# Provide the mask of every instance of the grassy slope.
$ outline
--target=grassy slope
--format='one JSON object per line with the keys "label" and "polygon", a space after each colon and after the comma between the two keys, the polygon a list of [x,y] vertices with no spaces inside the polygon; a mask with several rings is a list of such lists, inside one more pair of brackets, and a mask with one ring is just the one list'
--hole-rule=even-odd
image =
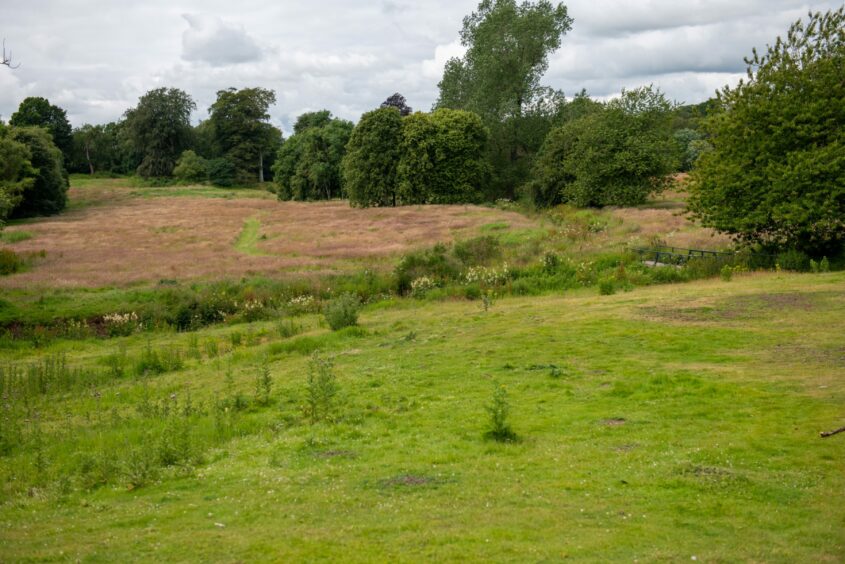
{"label": "grassy slope", "polygon": [[[120,485],[62,495],[46,491],[9,499],[0,508],[0,559],[182,560],[329,559],[358,560],[615,560],[784,561],[840,561],[845,551],[843,436],[820,440],[817,431],[842,425],[845,388],[841,334],[845,321],[845,275],[760,274],[734,279],[638,289],[631,293],[600,297],[593,290],[540,298],[499,300],[486,314],[473,302],[422,304],[404,301],[393,307],[372,307],[362,315],[363,336],[328,337],[313,316],[304,320],[308,334],[239,347],[222,359],[192,360],[184,370],[155,377],[149,387],[159,397],[188,387],[199,401],[223,387],[221,366],[233,365],[238,389],[250,396],[258,359],[271,354],[275,404],[252,414],[262,424],[252,433],[208,453],[193,475],[169,477],[133,492]],[[300,420],[308,356],[298,353],[322,345],[335,359],[347,422],[310,426]],[[523,440],[503,446],[482,439],[493,380],[506,384],[511,398],[513,426]],[[115,349],[113,340],[51,345],[67,351],[72,361],[91,362]],[[129,381],[102,389],[104,407],[126,408],[137,399],[137,385]],[[89,399],[69,397],[44,404],[56,423]],[[160,334],[153,341],[186,345],[191,335]],[[224,339],[235,327],[202,331],[200,339]],[[119,340],[131,350],[144,346],[146,335]],[[551,376],[551,363],[561,368],[561,377]]]}

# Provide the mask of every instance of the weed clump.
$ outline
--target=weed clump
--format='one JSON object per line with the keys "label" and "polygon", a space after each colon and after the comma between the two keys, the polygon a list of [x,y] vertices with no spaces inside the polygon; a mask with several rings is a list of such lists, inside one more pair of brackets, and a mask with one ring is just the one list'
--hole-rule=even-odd
{"label": "weed clump", "polygon": [[350,294],[345,294],[330,301],[324,308],[324,315],[327,322],[331,329],[335,331],[348,327],[356,325],[361,304],[357,296]]}
{"label": "weed clump", "polygon": [[336,397],[338,393],[338,387],[331,360],[314,354],[309,362],[309,372],[307,381],[305,413],[312,424],[322,421],[333,421],[336,417]]}

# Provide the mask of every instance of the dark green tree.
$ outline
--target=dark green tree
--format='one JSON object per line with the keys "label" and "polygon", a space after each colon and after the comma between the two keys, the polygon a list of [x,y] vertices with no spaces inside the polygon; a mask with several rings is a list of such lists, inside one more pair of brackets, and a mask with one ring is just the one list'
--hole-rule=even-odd
{"label": "dark green tree", "polygon": [[713,149],[698,160],[690,187],[689,207],[702,224],[730,234],[741,242],[776,248],[792,248],[813,255],[841,253],[845,242],[845,78],[845,7],[834,11],[811,13],[807,22],[799,21],[791,26],[785,39],[780,38],[761,55],[755,50],[748,63],[747,79],[732,88],[726,87],[718,93],[718,104],[703,124]]}
{"label": "dark green tree", "polygon": [[208,165],[205,159],[196,154],[193,150],[186,150],[181,155],[173,171],[173,176],[181,181],[194,183],[206,181],[208,177]]}
{"label": "dark green tree", "polygon": [[133,150],[141,159],[136,172],[143,177],[169,177],[178,158],[185,149],[189,147],[192,136],[190,121],[191,112],[196,109],[196,105],[190,96],[182,90],[171,88],[159,88],[150,91],[140,98],[138,105],[125,113],[125,125],[127,138]]}
{"label": "dark green tree", "polygon": [[347,145],[347,151],[342,161],[342,176],[350,202],[353,206],[368,207],[397,205],[397,167],[400,155],[400,146],[402,139],[402,117],[398,109],[390,107],[375,110],[365,113],[354,129]]}
{"label": "dark green tree", "polygon": [[0,121],[0,173],[0,229],[2,229],[6,218],[12,210],[20,201],[23,192],[32,188],[37,172],[31,165],[32,156],[28,147],[24,144],[11,138],[9,129]]}
{"label": "dark green tree", "polygon": [[471,203],[480,201],[489,176],[490,167],[487,158],[488,131],[477,114],[461,110],[439,109],[430,114],[418,113],[409,116],[402,121],[403,133],[397,174],[399,202],[404,205],[413,204],[444,204]]}
{"label": "dark green tree", "polygon": [[16,127],[10,129],[9,135],[10,139],[26,146],[30,154],[30,163],[35,172],[32,184],[22,192],[20,200],[11,213],[11,217],[30,217],[40,215],[52,215],[60,212],[66,207],[67,199],[68,182],[62,164],[62,154],[53,142],[52,137],[46,129],[38,127]]}
{"label": "dark green tree", "polygon": [[532,155],[539,149],[563,100],[562,93],[540,86],[540,80],[548,66],[548,55],[560,47],[562,37],[572,26],[565,6],[548,1],[482,0],[474,13],[464,18],[460,41],[468,49],[464,57],[451,59],[447,64],[439,86],[440,92],[436,107],[468,110],[477,113],[491,132],[491,157],[495,169],[491,196],[513,197],[516,187],[526,179]]}
{"label": "dark green tree", "polygon": [[298,119],[295,128],[296,133],[284,142],[278,152],[274,169],[274,180],[277,186],[278,198],[284,200],[305,200],[337,198],[343,196],[341,172],[341,163],[354,126],[351,122],[332,118],[328,111],[305,114]]}
{"label": "dark green tree", "polygon": [[555,129],[549,134],[535,163],[534,178],[525,188],[529,195],[538,206],[550,206],[564,202],[579,206],[636,205],[644,202],[649,195],[661,190],[667,184],[667,175],[676,170],[678,161],[678,147],[672,136],[670,125],[673,106],[660,91],[649,86],[631,91],[623,91],[622,96],[608,103],[600,110],[592,110]]}
{"label": "dark green tree", "polygon": [[72,134],[72,128],[67,118],[66,110],[52,104],[44,97],[27,97],[21,103],[18,109],[10,118],[9,125],[16,127],[36,126],[45,128],[51,135],[54,143],[60,150],[66,162],[70,161],[73,147]]}
{"label": "dark green tree", "polygon": [[219,156],[227,158],[235,167],[236,180],[241,183],[250,184],[264,181],[265,161],[281,141],[281,132],[269,123],[269,107],[276,102],[275,92],[262,88],[245,88],[240,90],[230,88],[217,92],[217,99],[209,110],[216,150]]}

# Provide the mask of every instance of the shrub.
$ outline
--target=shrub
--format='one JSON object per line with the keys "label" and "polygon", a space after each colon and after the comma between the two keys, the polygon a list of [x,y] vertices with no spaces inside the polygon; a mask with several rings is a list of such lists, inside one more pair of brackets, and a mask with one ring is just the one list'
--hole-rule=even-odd
{"label": "shrub", "polygon": [[58,213],[65,209],[67,202],[68,181],[65,175],[61,153],[46,130],[38,127],[27,127],[23,128],[11,128],[10,133],[10,139],[26,145],[31,155],[30,162],[35,171],[34,183],[22,192],[22,198],[11,213],[12,217],[29,217],[39,215],[49,215]]}
{"label": "shrub", "polygon": [[782,269],[791,271],[804,272],[809,270],[810,265],[808,256],[804,253],[796,249],[792,249],[782,252],[777,255],[777,263]]}
{"label": "shrub", "polygon": [[485,433],[486,438],[501,442],[512,442],[517,439],[517,435],[512,429],[508,422],[510,407],[507,391],[503,385],[495,384],[493,396],[491,402],[486,407],[489,417],[488,429]]}
{"label": "shrub", "polygon": [[600,295],[613,295],[616,291],[616,283],[614,279],[610,277],[605,277],[600,279],[598,284],[599,290]]}
{"label": "shrub", "polygon": [[357,296],[350,294],[344,294],[330,301],[324,308],[324,316],[331,329],[336,331],[343,328],[356,325],[360,308],[360,301]]}
{"label": "shrub", "polygon": [[452,254],[465,265],[472,265],[483,264],[501,256],[501,245],[499,240],[495,237],[487,235],[455,243]]}
{"label": "shrub", "polygon": [[723,281],[727,282],[731,281],[734,272],[733,268],[729,265],[725,264],[722,268],[720,272],[720,276]]}
{"label": "shrub", "polygon": [[226,187],[233,186],[235,175],[235,167],[232,162],[225,158],[218,158],[207,161],[207,172],[209,181],[215,186]]}
{"label": "shrub", "polygon": [[336,418],[336,409],[335,398],[339,392],[334,373],[332,360],[321,357],[315,353],[310,359],[306,393],[306,404],[305,408],[306,414],[312,424],[322,421],[330,421]]}
{"label": "shrub", "polygon": [[447,254],[447,247],[442,244],[437,244],[431,249],[406,254],[400,261],[395,270],[396,278],[396,289],[399,294],[407,294],[411,289],[411,283],[415,280],[422,277],[428,277],[435,281],[439,281],[457,278],[460,272],[460,266],[454,259]]}
{"label": "shrub", "polygon": [[354,129],[346,147],[347,152],[341,163],[342,174],[350,202],[353,206],[366,207],[396,205],[397,169],[400,155],[399,148],[402,137],[402,116],[396,108],[382,108],[364,114]]}
{"label": "shrub", "polygon": [[185,150],[182,154],[177,162],[176,166],[173,170],[173,175],[178,179],[187,182],[202,182],[208,179],[207,161],[198,155],[192,150]]}
{"label": "shrub", "polygon": [[7,249],[0,249],[0,275],[6,275],[16,273],[22,268],[24,263],[16,253]]}

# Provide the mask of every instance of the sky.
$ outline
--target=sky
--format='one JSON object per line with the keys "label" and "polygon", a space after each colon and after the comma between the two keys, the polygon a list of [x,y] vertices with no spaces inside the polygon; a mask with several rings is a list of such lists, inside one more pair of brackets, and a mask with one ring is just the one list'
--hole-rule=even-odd
{"label": "sky", "polygon": [[[19,68],[0,67],[0,118],[7,120],[26,96],[42,96],[66,110],[73,126],[116,120],[149,89],[166,86],[185,89],[198,103],[193,122],[205,119],[219,89],[261,86],[276,91],[277,103],[271,109],[271,121],[289,134],[296,117],[306,111],[329,109],[337,116],[355,121],[394,92],[402,93],[414,109],[428,111],[435,101],[445,61],[464,52],[458,39],[463,17],[475,9],[478,0],[236,0],[0,0],[0,33]],[[572,95],[585,88],[590,95],[606,100],[622,90],[652,83],[678,102],[695,104],[712,96],[721,86],[734,84],[746,74],[743,58],[771,43],[810,10],[823,11],[841,6],[843,0],[811,2],[782,0],[570,0],[565,3],[575,24],[552,56],[543,83]]]}

